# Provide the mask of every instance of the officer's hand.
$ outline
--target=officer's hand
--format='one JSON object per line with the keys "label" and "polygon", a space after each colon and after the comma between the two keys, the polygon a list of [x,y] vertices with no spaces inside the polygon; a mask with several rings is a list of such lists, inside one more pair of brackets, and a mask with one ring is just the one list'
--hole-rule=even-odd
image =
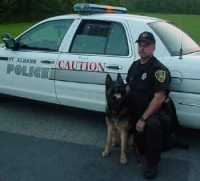
{"label": "officer's hand", "polygon": [[136,125],[136,130],[139,132],[143,132],[144,128],[146,123],[144,121],[140,120],[139,119]]}

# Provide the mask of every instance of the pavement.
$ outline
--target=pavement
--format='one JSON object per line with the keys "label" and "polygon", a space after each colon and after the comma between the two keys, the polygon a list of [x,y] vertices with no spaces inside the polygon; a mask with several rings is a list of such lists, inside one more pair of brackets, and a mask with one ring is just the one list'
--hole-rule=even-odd
{"label": "pavement", "polygon": [[[114,150],[112,155],[108,158],[101,158],[101,148],[94,146],[55,141],[27,136],[4,132],[0,132],[0,181],[45,181],[43,180],[53,181],[57,180],[62,181],[86,181],[90,180],[101,181],[112,181],[116,180],[120,181],[137,180],[144,180],[141,176],[141,168],[139,167],[133,154],[129,154],[129,161],[128,165],[123,165],[119,164],[119,150]],[[199,150],[200,152],[200,146],[190,148],[190,150],[173,150],[167,153],[163,154],[159,176],[156,180],[165,181],[171,180],[178,181],[176,180],[187,181],[191,180],[195,181],[199,179],[200,173],[199,165],[200,161]]]}
{"label": "pavement", "polygon": [[[109,158],[102,158],[101,155],[105,142],[106,132],[104,120],[104,115],[99,113],[55,106],[26,101],[11,100],[0,103],[0,181],[56,181],[84,181],[88,180],[101,181],[140,181],[144,180],[141,175],[141,169],[136,160],[134,152],[129,152],[129,161],[127,165],[121,165],[119,162],[119,148],[115,148]],[[185,143],[189,143],[190,147],[188,150],[178,149],[171,150],[162,154],[162,160],[160,166],[158,178],[154,180],[163,181],[175,181],[179,180],[184,181],[197,181],[200,177],[200,134],[199,130],[182,129],[181,134],[181,138]]]}

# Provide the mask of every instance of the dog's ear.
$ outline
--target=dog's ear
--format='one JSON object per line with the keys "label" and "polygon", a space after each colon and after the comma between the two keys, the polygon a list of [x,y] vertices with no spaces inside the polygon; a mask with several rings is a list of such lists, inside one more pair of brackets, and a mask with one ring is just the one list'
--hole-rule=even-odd
{"label": "dog's ear", "polygon": [[120,73],[118,73],[117,76],[117,80],[120,84],[121,85],[125,84],[124,83],[123,79]]}
{"label": "dog's ear", "polygon": [[111,77],[110,74],[107,74],[106,77],[106,79],[105,83],[106,87],[109,87],[112,83],[113,82]]}

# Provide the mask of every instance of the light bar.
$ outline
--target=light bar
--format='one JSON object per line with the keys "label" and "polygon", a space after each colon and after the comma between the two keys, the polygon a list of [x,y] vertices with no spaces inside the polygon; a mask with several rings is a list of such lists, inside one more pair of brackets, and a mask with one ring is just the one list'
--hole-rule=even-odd
{"label": "light bar", "polygon": [[87,14],[104,13],[119,13],[124,14],[122,13],[127,13],[127,9],[123,7],[120,7],[105,5],[90,4],[84,3],[77,3],[79,4],[75,4],[73,8],[74,10],[74,12],[82,14]]}

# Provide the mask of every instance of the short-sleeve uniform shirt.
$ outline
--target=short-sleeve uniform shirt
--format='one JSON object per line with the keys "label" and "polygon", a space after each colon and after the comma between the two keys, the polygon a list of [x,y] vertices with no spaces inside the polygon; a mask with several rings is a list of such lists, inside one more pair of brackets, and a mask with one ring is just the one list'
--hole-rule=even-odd
{"label": "short-sleeve uniform shirt", "polygon": [[129,97],[131,104],[134,108],[135,112],[136,110],[138,114],[142,114],[145,110],[149,104],[153,97],[156,92],[164,91],[167,95],[169,92],[171,79],[169,70],[158,60],[153,56],[152,57],[147,63],[143,64],[140,63],[140,60],[135,61],[131,66],[129,69],[128,74],[126,80],[130,87],[130,97]]}

